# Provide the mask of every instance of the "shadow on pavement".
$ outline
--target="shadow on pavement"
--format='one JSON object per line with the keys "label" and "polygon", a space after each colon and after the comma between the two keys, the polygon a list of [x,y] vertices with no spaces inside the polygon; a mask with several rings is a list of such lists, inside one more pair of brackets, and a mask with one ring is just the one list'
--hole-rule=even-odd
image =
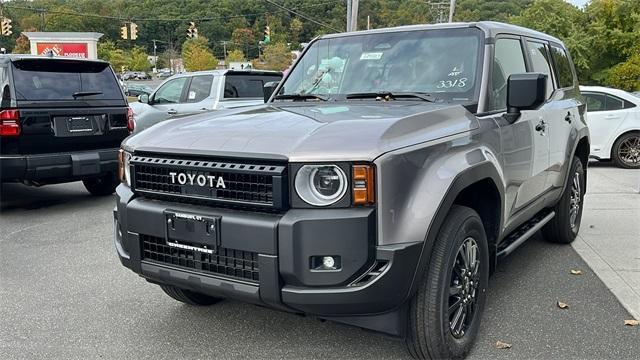
{"label": "shadow on pavement", "polygon": [[4,183],[0,185],[0,211],[7,212],[13,210],[34,210],[72,202],[79,202],[95,200],[88,192],[84,191],[84,187],[75,183],[51,185],[47,185],[40,187],[28,186],[17,183]]}

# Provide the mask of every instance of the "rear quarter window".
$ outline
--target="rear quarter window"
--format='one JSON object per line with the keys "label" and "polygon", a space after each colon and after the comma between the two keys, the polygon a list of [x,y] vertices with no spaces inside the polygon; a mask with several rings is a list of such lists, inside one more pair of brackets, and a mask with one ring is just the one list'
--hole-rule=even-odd
{"label": "rear quarter window", "polygon": [[63,60],[35,59],[25,59],[13,62],[12,67],[13,80],[17,100],[29,100],[33,101],[44,100],[50,101],[63,100],[122,100],[123,96],[115,75],[107,63]]}
{"label": "rear quarter window", "polygon": [[260,75],[238,74],[227,74],[225,77],[224,98],[263,98],[263,88],[264,84],[274,81],[280,81],[282,76],[276,75]]}
{"label": "rear quarter window", "polygon": [[557,76],[559,88],[568,88],[574,86],[574,78],[572,68],[567,54],[565,50],[561,48],[556,46],[552,46],[551,49],[552,56],[556,66]]}

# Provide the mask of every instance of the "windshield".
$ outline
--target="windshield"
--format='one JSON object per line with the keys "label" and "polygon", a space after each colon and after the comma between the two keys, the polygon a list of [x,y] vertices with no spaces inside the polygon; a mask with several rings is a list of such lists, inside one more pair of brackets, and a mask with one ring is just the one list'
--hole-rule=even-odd
{"label": "windshield", "polygon": [[296,65],[279,93],[281,95],[318,94],[337,98],[350,94],[380,92],[418,92],[432,94],[439,99],[452,100],[471,100],[477,98],[477,77],[481,54],[482,31],[470,27],[461,29],[449,29],[391,32],[321,39],[313,43]]}
{"label": "windshield", "polygon": [[120,87],[108,63],[61,60],[55,59],[25,59],[13,62],[13,75],[17,100],[48,100],[52,101],[61,100],[85,100],[89,99],[112,100],[119,100],[123,99]]}

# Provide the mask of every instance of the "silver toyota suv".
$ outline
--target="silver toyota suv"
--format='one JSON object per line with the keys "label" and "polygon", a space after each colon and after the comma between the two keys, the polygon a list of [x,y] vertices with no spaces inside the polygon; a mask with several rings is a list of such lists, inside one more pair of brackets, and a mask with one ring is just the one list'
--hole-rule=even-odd
{"label": "silver toyota suv", "polygon": [[177,300],[191,305],[211,305],[227,297],[290,312],[306,314],[404,337],[410,353],[417,358],[457,358],[467,355],[479,330],[489,277],[499,259],[507,255],[542,228],[548,241],[567,244],[574,240],[580,226],[590,141],[573,64],[565,46],[556,38],[524,28],[490,22],[410,26],[322,36],[311,42],[281,84],[266,87],[267,104],[198,115],[160,124],[124,141],[121,153],[122,184],[116,189],[115,244],[121,263]]}

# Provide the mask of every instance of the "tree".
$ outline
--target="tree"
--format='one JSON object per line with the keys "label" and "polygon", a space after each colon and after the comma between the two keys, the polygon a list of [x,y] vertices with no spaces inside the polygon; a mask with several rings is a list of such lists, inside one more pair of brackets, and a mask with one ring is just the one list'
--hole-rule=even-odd
{"label": "tree", "polygon": [[216,69],[218,62],[208,47],[208,40],[200,35],[200,37],[187,40],[182,47],[182,55],[184,66],[189,71],[198,71]]}
{"label": "tree", "polygon": [[253,67],[258,69],[282,71],[288,68],[291,64],[294,58],[294,57],[286,43],[276,43],[265,46],[263,56],[263,62],[255,61],[254,59]]}
{"label": "tree", "polygon": [[297,49],[299,47],[300,41],[300,36],[303,30],[303,22],[297,18],[293,18],[289,26],[290,38],[291,45],[293,49]]}
{"label": "tree", "polygon": [[232,33],[232,40],[236,48],[241,50],[248,55],[249,52],[249,45],[255,43],[255,38],[253,30],[246,28],[235,28]]}
{"label": "tree", "polygon": [[136,46],[130,51],[128,58],[128,69],[134,71],[148,71],[151,67],[148,57],[148,55],[144,49],[140,47]]}
{"label": "tree", "polygon": [[636,91],[640,90],[640,51],[630,57],[627,61],[618,64],[612,67],[610,70],[606,71],[606,76],[604,82],[605,85],[628,91]]}
{"label": "tree", "polygon": [[27,37],[23,34],[21,34],[16,40],[12,53],[21,54],[26,54],[30,53],[30,42]]}
{"label": "tree", "polygon": [[234,50],[228,51],[226,61],[229,62],[245,62],[246,58],[244,54],[241,50],[236,49]]}

